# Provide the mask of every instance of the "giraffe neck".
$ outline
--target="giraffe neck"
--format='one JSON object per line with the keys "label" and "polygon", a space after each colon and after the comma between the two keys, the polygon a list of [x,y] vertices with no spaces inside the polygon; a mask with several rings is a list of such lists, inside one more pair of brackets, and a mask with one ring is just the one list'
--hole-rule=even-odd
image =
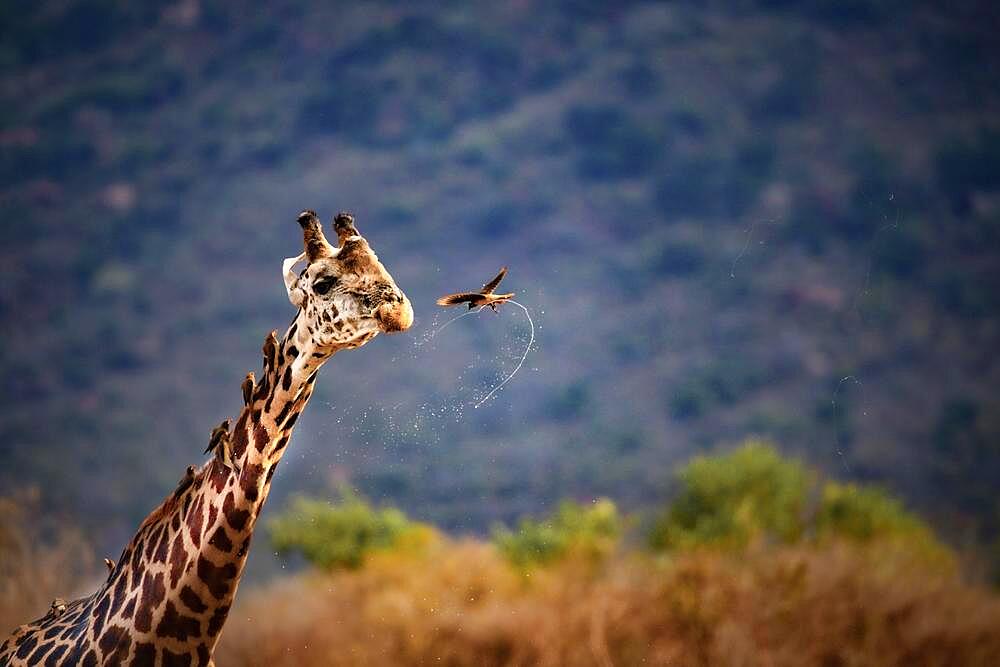
{"label": "giraffe neck", "polygon": [[101,590],[93,597],[96,622],[92,641],[99,643],[109,632],[120,648],[123,637],[131,637],[132,654],[169,652],[192,657],[192,664],[207,664],[234,599],[246,563],[252,534],[270,487],[274,471],[287,446],[295,422],[311,396],[317,371],[331,353],[316,351],[306,336],[300,335],[294,322],[280,343],[272,335],[265,343],[264,371],[249,404],[242,411],[230,437],[236,473],[216,457],[182,481],[176,490],[145,520]]}
{"label": "giraffe neck", "polygon": [[[257,489],[262,503],[270,484],[271,477],[287,446],[295,423],[311,396],[318,368],[333,354],[327,351],[317,351],[305,331],[295,321],[279,344],[276,340],[272,349],[265,341],[265,355],[263,372],[248,405],[242,411],[231,436],[233,460],[240,471],[240,484],[250,504],[258,504]],[[265,481],[261,489],[259,483],[262,475]]]}

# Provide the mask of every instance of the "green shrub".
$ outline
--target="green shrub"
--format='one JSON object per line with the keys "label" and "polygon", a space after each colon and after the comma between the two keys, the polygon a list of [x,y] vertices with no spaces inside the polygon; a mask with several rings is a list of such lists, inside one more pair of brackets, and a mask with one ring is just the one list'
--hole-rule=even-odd
{"label": "green shrub", "polygon": [[301,553],[308,562],[322,569],[355,569],[361,566],[366,555],[374,551],[394,547],[405,534],[422,526],[409,520],[401,511],[392,508],[376,509],[361,497],[348,490],[342,490],[339,502],[333,503],[323,500],[300,497],[293,500],[289,509],[268,522],[272,543],[277,551],[282,554]]}
{"label": "green shrub", "polygon": [[930,527],[921,519],[905,509],[902,503],[885,491],[876,487],[829,481],[817,488],[818,475],[800,463],[783,457],[772,445],[758,441],[750,441],[731,453],[712,457],[697,457],[679,469],[681,488],[678,495],[655,524],[650,535],[650,544],[655,549],[683,549],[706,547],[740,550],[753,543],[763,540],[783,543],[844,541],[877,549],[878,554],[901,553],[909,563],[946,570],[954,569],[954,557],[950,550],[938,541]]}
{"label": "green shrub", "polygon": [[866,542],[878,537],[907,536],[928,532],[927,526],[918,518],[905,510],[901,502],[879,488],[848,483],[827,482],[823,487],[821,504],[816,519],[816,531],[819,538],[833,536],[845,538],[860,542]]}
{"label": "green shrub", "polygon": [[650,536],[650,545],[657,549],[688,548],[706,545],[740,549],[755,540],[766,538],[791,543],[803,535],[807,493],[811,474],[801,463],[783,458],[772,445],[756,441],[750,441],[729,454],[712,457],[697,457],[682,467],[678,475],[681,485],[680,493],[656,523]]}
{"label": "green shrub", "polygon": [[551,563],[572,553],[596,560],[603,558],[613,550],[622,531],[622,519],[614,503],[607,499],[601,499],[588,506],[568,501],[563,502],[551,517],[541,520],[523,519],[516,530],[512,531],[503,526],[494,529],[493,540],[501,553],[513,565],[523,568]]}
{"label": "green shrub", "polygon": [[893,548],[904,554],[909,562],[952,572],[956,565],[953,552],[937,539],[929,525],[916,515],[906,510],[901,502],[885,491],[876,487],[828,482],[823,487],[821,503],[816,517],[815,534],[820,541],[836,539],[878,547],[881,553]]}

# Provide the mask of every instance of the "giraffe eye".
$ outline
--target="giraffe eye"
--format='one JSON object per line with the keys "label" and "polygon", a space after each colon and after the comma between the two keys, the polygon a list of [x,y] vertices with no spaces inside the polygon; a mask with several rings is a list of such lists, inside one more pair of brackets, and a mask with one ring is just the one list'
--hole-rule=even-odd
{"label": "giraffe eye", "polygon": [[313,284],[313,290],[316,294],[323,295],[327,294],[336,283],[338,279],[331,277],[326,277]]}

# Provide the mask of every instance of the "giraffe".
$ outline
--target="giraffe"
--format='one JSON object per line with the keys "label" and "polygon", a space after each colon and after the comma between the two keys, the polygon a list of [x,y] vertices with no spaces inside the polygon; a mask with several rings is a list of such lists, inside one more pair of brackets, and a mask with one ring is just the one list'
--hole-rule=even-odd
{"label": "giraffe", "polygon": [[[318,369],[337,351],[361,347],[380,332],[404,332],[414,321],[411,304],[357,230],[352,215],[342,212],[333,221],[339,244],[328,243],[316,214],[306,210],[297,217],[303,231],[305,252],[283,262],[283,275],[288,298],[299,311],[281,340],[272,331],[263,344],[263,369],[259,381],[250,374],[243,384],[244,406],[230,434],[217,449],[229,449],[230,465],[218,450],[199,468],[190,465],[175,490],[144,520],[116,563],[107,559],[110,570],[106,580],[91,597],[68,602],[57,598],[45,616],[16,630],[0,647],[0,665],[212,665],[212,654],[236,594],[256,522],[269,491],[271,481],[299,416],[312,394]],[[302,261],[306,267],[297,275],[293,269]]]}

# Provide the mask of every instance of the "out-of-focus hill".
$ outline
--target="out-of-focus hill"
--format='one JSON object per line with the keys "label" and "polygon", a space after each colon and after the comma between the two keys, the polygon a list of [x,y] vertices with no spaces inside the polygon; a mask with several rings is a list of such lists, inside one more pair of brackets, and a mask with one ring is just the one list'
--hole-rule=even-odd
{"label": "out-of-focus hill", "polygon": [[[292,316],[279,275],[281,259],[301,251],[294,215],[309,206],[327,219],[348,208],[418,311],[414,331],[335,358],[324,371],[275,488],[319,490],[346,476],[366,492],[454,530],[474,530],[548,507],[561,497],[611,494],[632,508],[665,496],[673,463],[695,451],[753,434],[770,437],[839,475],[886,482],[961,540],[996,537],[1000,472],[997,348],[1000,220],[999,19],[990,3],[748,2],[733,4],[559,2],[463,3],[134,3],[69,0],[46,3],[9,2],[0,11],[0,243],[1,490],[38,486],[49,509],[72,515],[114,549],[191,462],[199,461],[210,427],[239,406],[239,381],[259,360],[259,343]],[[437,294],[479,284],[506,262],[509,286],[536,317],[537,340],[524,369],[485,410],[470,405],[517,362],[528,334],[518,309],[466,318],[431,338],[444,319],[432,304]]]}

